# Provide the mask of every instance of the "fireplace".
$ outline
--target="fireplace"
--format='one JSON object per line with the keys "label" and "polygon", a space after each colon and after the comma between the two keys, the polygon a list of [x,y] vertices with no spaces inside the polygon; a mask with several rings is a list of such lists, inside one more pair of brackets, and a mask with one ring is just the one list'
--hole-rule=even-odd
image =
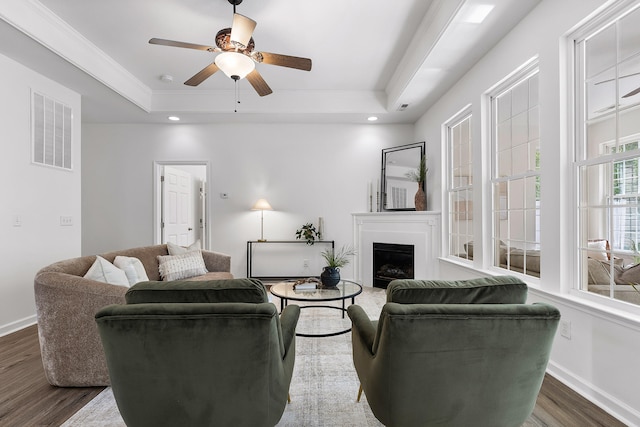
{"label": "fireplace", "polygon": [[373,287],[386,288],[389,283],[395,279],[414,279],[414,245],[382,243],[373,242]]}

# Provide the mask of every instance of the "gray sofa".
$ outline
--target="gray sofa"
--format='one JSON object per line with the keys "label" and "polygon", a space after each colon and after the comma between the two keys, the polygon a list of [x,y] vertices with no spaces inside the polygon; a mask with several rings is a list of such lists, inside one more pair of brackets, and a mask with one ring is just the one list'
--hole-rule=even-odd
{"label": "gray sofa", "polygon": [[[39,337],[45,374],[49,383],[56,386],[102,386],[109,385],[109,377],[104,354],[94,319],[95,314],[103,307],[112,304],[124,304],[128,287],[109,284],[88,279],[83,277],[95,261],[97,256],[84,256],[55,263],[41,269],[35,276],[34,287]],[[117,255],[137,258],[142,262],[149,280],[160,280],[158,256],[168,254],[167,245],[154,245],[107,253],[99,255],[112,263]],[[230,256],[215,252],[201,251],[208,273],[190,280],[212,280],[233,278],[230,272]]]}

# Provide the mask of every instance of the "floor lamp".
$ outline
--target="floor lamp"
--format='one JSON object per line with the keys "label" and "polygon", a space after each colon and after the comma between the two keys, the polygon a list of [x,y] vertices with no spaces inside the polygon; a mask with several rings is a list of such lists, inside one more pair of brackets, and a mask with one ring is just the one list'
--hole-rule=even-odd
{"label": "floor lamp", "polygon": [[273,210],[273,209],[266,199],[262,198],[257,201],[254,205],[251,210],[260,210],[261,212],[261,236],[259,240],[257,241],[262,242],[266,241],[266,239],[264,239],[263,231],[263,227],[264,211],[267,210]]}

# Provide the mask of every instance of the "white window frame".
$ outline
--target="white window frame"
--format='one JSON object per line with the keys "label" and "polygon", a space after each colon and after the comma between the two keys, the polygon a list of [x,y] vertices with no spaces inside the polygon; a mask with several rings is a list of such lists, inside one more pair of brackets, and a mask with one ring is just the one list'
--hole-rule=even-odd
{"label": "white window frame", "polygon": [[[471,105],[469,104],[449,119],[442,125],[443,139],[445,141],[446,167],[444,168],[446,175],[444,182],[446,183],[446,228],[447,232],[446,245],[446,252],[447,256],[460,261],[471,263],[474,257],[458,256],[466,253],[466,247],[461,244],[455,247],[452,243],[454,235],[460,237],[461,233],[454,233],[452,219],[456,210],[454,206],[453,195],[462,191],[471,194],[470,200],[473,207],[474,190],[473,170],[471,170],[471,179],[464,183],[460,182],[453,182],[453,161],[452,132],[454,128],[469,119],[469,141],[471,145],[470,160],[470,168],[473,164],[473,155],[474,155],[472,131],[473,121],[473,117]],[[474,223],[473,216],[466,219],[471,221],[471,228],[466,232],[467,242],[473,240],[474,230],[473,231]],[[476,245],[474,249],[472,242],[473,253],[481,253],[481,247]],[[473,215],[473,208],[472,206],[471,215]]]}
{"label": "white window frame", "polygon": [[[496,125],[494,121],[496,114],[494,100],[509,90],[517,86],[522,82],[539,73],[539,58],[535,56],[527,61],[521,66],[484,93],[484,99],[485,109],[488,113],[486,118],[487,130],[487,138],[490,148],[488,162],[490,166],[488,172],[488,185],[487,192],[490,196],[490,205],[488,209],[491,227],[491,241],[488,247],[492,249],[491,254],[487,259],[491,269],[502,273],[515,274],[522,274],[529,282],[538,280],[537,276],[520,273],[516,270],[511,270],[507,261],[508,270],[500,266],[499,257],[502,250],[510,251],[509,247],[503,249],[499,244],[500,237],[496,228],[496,215],[509,215],[509,209],[500,198],[496,198],[494,189],[496,184],[509,181],[515,178],[530,178],[542,176],[540,167],[534,171],[512,175],[506,178],[496,177],[497,158],[496,137]],[[536,221],[536,235],[540,236],[540,207],[538,206]],[[522,249],[539,249],[541,244],[539,237],[537,247],[527,247]],[[524,266],[527,265],[525,252]],[[507,260],[511,259],[508,255]]]}
{"label": "white window frame", "polygon": [[[608,307],[612,309],[636,313],[640,313],[640,307],[613,298],[613,286],[609,297],[599,296],[581,287],[586,283],[587,267],[582,261],[582,251],[586,250],[581,245],[582,226],[580,218],[580,192],[581,185],[580,170],[583,166],[612,164],[617,161],[632,157],[640,157],[637,151],[635,156],[625,153],[619,153],[594,158],[582,157],[586,135],[584,130],[585,126],[584,113],[586,107],[585,96],[579,88],[580,81],[577,77],[577,63],[581,58],[581,52],[576,49],[577,44],[602,30],[629,13],[637,9],[640,5],[636,0],[621,0],[602,11],[566,37],[568,98],[568,138],[572,152],[573,199],[574,223],[574,238],[573,265],[571,285],[567,290],[572,296]],[[615,140],[601,144],[603,151],[606,144],[615,144]],[[626,138],[620,138],[617,142],[624,143]],[[612,225],[608,222],[606,226],[611,230]],[[612,187],[612,179],[606,184]]]}

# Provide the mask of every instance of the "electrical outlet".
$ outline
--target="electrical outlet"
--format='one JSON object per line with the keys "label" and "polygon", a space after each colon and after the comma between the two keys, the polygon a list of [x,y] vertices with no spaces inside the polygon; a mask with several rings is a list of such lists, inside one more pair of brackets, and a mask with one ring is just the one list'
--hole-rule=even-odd
{"label": "electrical outlet", "polygon": [[13,220],[13,226],[16,227],[21,227],[22,225],[22,219],[21,215],[14,215]]}
{"label": "electrical outlet", "polygon": [[229,193],[223,192],[224,193],[220,193],[220,198],[223,199],[228,199],[229,197]]}
{"label": "electrical outlet", "polygon": [[570,340],[571,338],[571,322],[567,320],[561,320],[559,326],[561,336],[562,336]]}
{"label": "electrical outlet", "polygon": [[304,259],[303,262],[303,268],[309,268],[309,261],[308,259]]}
{"label": "electrical outlet", "polygon": [[73,217],[71,216],[60,216],[60,225],[63,226],[72,226],[73,224]]}

